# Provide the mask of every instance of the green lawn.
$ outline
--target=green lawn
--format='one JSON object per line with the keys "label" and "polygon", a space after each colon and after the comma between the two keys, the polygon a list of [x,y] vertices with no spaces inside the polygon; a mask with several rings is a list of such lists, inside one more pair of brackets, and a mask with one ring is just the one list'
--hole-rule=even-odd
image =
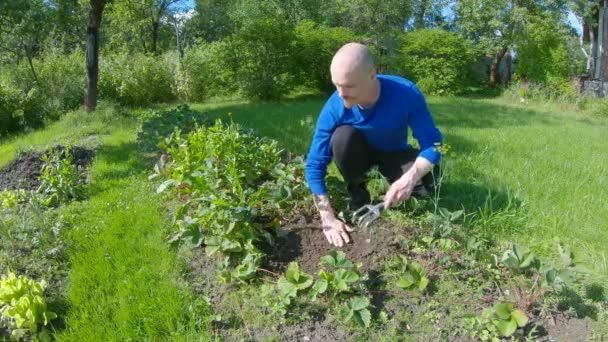
{"label": "green lawn", "polygon": [[156,193],[155,188],[147,179],[152,168],[137,149],[136,140],[137,120],[113,107],[102,104],[94,115],[79,111],[70,113],[43,130],[16,137],[0,145],[1,156],[0,165],[7,164],[19,150],[42,149],[58,144],[75,144],[96,149],[96,155],[90,171],[90,183],[87,187],[87,199],[54,209],[61,218],[58,224],[65,235],[69,265],[69,275],[64,295],[68,304],[64,329],[54,336],[57,340],[74,341],[118,341],[151,339],[156,340],[209,340],[205,323],[209,315],[205,302],[200,298],[195,298],[182,277],[182,265],[165,240],[170,221],[162,200]]}
{"label": "green lawn", "polygon": [[[608,159],[604,140],[608,127],[608,120],[590,117],[580,113],[556,110],[550,106],[525,104],[513,105],[502,99],[430,98],[428,102],[435,119],[451,149],[444,164],[447,178],[443,191],[441,205],[453,210],[464,208],[468,214],[468,223],[504,237],[524,243],[544,255],[555,256],[557,241],[576,251],[598,272],[608,274],[608,262],[605,247],[608,243]],[[215,117],[227,119],[230,112],[233,120],[277,140],[287,149],[299,154],[306,154],[317,115],[325,100],[313,97],[274,103],[242,103],[234,102],[191,105],[196,109],[208,111]]]}

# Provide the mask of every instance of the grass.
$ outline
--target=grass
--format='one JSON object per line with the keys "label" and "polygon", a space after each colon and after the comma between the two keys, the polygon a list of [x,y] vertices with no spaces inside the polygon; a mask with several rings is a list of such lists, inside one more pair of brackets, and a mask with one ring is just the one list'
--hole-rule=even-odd
{"label": "grass", "polygon": [[[429,106],[452,151],[443,166],[449,170],[442,197],[442,205],[452,210],[464,208],[469,215],[469,223],[500,237],[511,239],[524,243],[543,255],[555,257],[555,245],[559,240],[575,251],[598,271],[605,271],[605,263],[600,263],[608,240],[608,202],[602,199],[608,198],[608,155],[601,153],[605,148],[603,139],[608,125],[608,120],[589,116],[579,112],[560,111],[545,104],[514,104],[504,99],[429,98]],[[285,148],[298,154],[305,154],[309,145],[317,115],[324,102],[322,98],[308,97],[302,99],[271,103],[258,103],[234,102],[191,105],[195,109],[207,111],[214,117],[228,119],[228,112],[234,121],[279,141]]]}
{"label": "grass", "polygon": [[91,183],[87,188],[88,199],[61,208],[62,231],[66,231],[67,258],[69,262],[69,273],[66,300],[65,327],[56,332],[55,339],[65,341],[117,341],[150,339],[155,340],[208,340],[205,329],[208,313],[206,304],[202,299],[193,297],[188,285],[182,281],[181,265],[165,240],[166,232],[170,224],[161,200],[147,179],[151,166],[146,164],[137,148],[136,137],[137,120],[111,106],[101,105],[99,110],[93,114],[77,111],[68,114],[45,129],[11,139],[0,146],[3,165],[20,150],[43,149],[56,144],[73,144],[89,146],[97,151],[91,170]]}

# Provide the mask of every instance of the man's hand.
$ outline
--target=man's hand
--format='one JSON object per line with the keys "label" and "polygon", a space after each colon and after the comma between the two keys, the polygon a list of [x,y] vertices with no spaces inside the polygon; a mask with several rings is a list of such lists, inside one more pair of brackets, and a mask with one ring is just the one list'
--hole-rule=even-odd
{"label": "man's hand", "polygon": [[424,158],[418,157],[413,164],[398,180],[391,184],[387,192],[384,197],[384,207],[389,208],[395,206],[401,202],[401,201],[409,198],[416,184],[421,181],[422,177],[428,173],[434,165]]}
{"label": "man's hand", "polygon": [[323,231],[329,243],[337,247],[341,247],[349,243],[350,239],[348,233],[354,231],[350,227],[338,219],[334,217],[333,220],[329,220],[323,223]]}
{"label": "man's hand", "polygon": [[323,228],[323,231],[329,243],[337,247],[341,247],[350,242],[348,232],[352,232],[353,230],[343,222],[336,218],[332,207],[329,202],[329,198],[325,195],[315,196],[315,203],[319,211]]}
{"label": "man's hand", "polygon": [[416,183],[411,176],[406,173],[399,179],[392,184],[390,186],[387,192],[384,197],[384,207],[389,208],[398,205],[401,201],[410,198],[411,194]]}

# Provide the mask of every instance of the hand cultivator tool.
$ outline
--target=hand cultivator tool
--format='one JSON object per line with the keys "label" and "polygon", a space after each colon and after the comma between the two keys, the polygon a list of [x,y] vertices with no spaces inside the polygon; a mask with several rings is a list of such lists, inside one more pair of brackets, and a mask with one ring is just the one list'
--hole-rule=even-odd
{"label": "hand cultivator tool", "polygon": [[359,227],[364,229],[368,229],[369,225],[378,218],[384,209],[384,203],[379,203],[374,205],[370,204],[363,206],[357,210],[352,214],[352,222]]}

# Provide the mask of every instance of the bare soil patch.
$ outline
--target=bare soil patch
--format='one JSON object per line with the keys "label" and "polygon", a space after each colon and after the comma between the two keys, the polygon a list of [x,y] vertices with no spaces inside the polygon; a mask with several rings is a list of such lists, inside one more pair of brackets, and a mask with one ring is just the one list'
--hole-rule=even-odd
{"label": "bare soil patch", "polygon": [[[41,169],[44,163],[41,158],[47,153],[51,151],[65,151],[65,146],[58,145],[44,152],[37,151],[32,151],[19,154],[17,158],[0,170],[0,190],[15,190],[19,189],[28,190],[35,190],[39,187],[41,182],[39,180]],[[72,163],[77,166],[80,174],[84,173],[86,168],[90,165],[95,154],[94,150],[83,147],[75,146],[69,147],[73,157]]]}

